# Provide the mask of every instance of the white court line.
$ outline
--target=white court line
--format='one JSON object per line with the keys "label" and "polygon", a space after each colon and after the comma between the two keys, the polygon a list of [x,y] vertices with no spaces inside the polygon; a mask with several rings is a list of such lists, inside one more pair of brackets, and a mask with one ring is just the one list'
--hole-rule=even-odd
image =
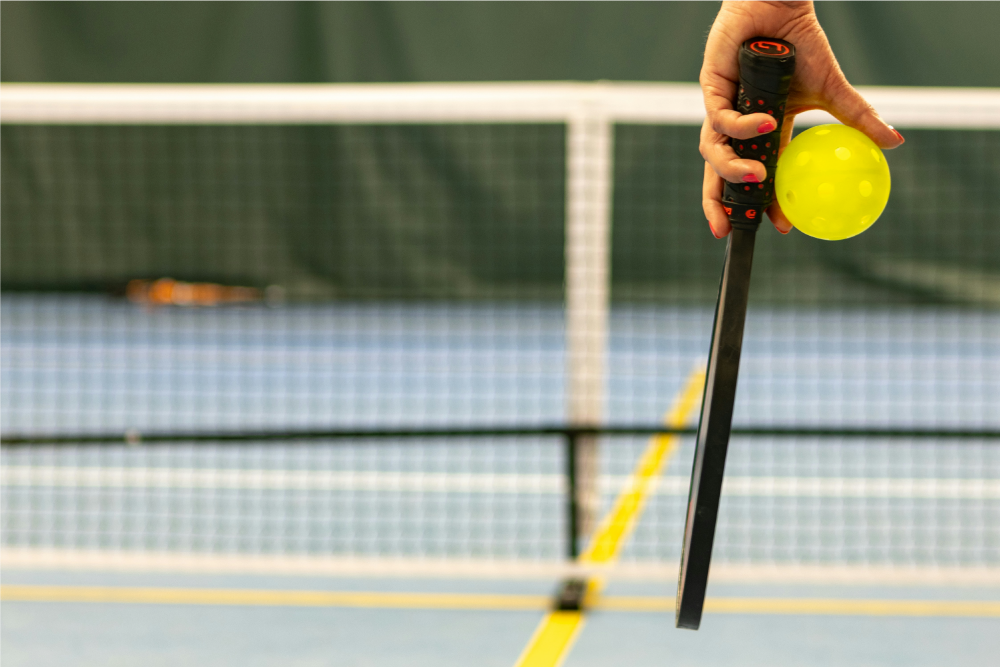
{"label": "white court line", "polygon": [[562,475],[404,472],[332,471],[244,469],[209,469],[187,468],[54,466],[4,466],[0,471],[0,484],[14,486],[40,486],[100,488],[146,488],[280,490],[375,491],[561,494],[566,487]]}
{"label": "white court line", "polygon": [[[1000,480],[977,478],[969,479],[947,478],[856,478],[834,477],[758,477],[730,476],[725,479],[722,493],[733,496],[818,497],[866,497],[948,499],[1000,499]],[[671,487],[668,492],[675,494],[687,494],[689,482],[686,478],[666,478]]]}
{"label": "white court line", "polygon": [[[0,468],[0,484],[12,487],[201,489],[262,490],[378,491],[387,492],[518,494],[562,494],[565,490],[565,477],[554,474],[515,474],[284,470],[102,466],[37,466],[7,465]],[[803,477],[728,476],[722,492],[730,496],[868,498],[1000,500],[1000,479],[973,478]],[[683,496],[689,492],[689,477],[672,475],[660,478],[654,495]],[[604,475],[599,479],[602,492],[610,493],[619,490],[630,477]]]}
{"label": "white court line", "polygon": [[[5,547],[0,550],[0,561],[4,569],[211,573],[301,576],[327,576],[474,579],[532,579],[555,580],[598,575],[620,581],[632,581],[676,583],[678,568],[676,560],[622,562],[609,566],[584,566],[569,562],[496,559],[410,557],[369,557],[172,552]],[[925,586],[947,585],[962,586],[1000,586],[1000,566],[926,566],[899,564],[816,565],[771,563],[741,564],[720,561],[712,564],[712,581],[719,583],[762,583]]]}

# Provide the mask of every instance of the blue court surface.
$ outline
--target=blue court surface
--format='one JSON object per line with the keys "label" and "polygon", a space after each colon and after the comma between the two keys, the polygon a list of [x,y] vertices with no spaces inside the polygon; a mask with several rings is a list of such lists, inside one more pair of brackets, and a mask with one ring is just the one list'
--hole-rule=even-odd
{"label": "blue court surface", "polygon": [[[104,296],[5,295],[2,303],[3,433],[70,432],[364,426],[488,425],[554,423],[565,420],[565,324],[562,305],[376,303],[267,306],[208,309],[144,308]],[[751,308],[748,318],[735,423],[742,425],[803,425],[949,427],[996,427],[1000,419],[994,403],[1000,384],[1000,313],[961,308]],[[605,400],[607,423],[656,422],[695,365],[704,363],[713,312],[708,308],[618,306],[611,312]]]}
{"label": "blue court surface", "polygon": [[[561,439],[540,437],[455,440],[264,442],[5,448],[2,454],[3,658],[8,665],[80,664],[513,665],[545,613],[565,551],[564,451]],[[990,439],[797,438],[764,436],[732,439],[709,596],[719,601],[697,633],[673,629],[672,604],[693,446],[681,438],[621,554],[621,569],[591,613],[564,665],[902,665],[991,664],[1000,644],[1000,445]],[[105,297],[4,295],[2,306],[2,426],[4,435],[302,428],[545,425],[566,421],[565,323],[560,305],[345,304],[146,309]],[[883,309],[757,309],[749,315],[735,421],[738,425],[997,429],[1000,425],[1000,314],[957,309],[900,307]],[[628,306],[612,309],[606,380],[606,422],[655,424],[704,359],[712,317],[708,309]],[[609,510],[647,445],[646,437],[608,437],[600,449],[600,510]],[[335,571],[347,562],[395,563],[377,573]],[[213,570],[217,558],[256,563],[252,573]],[[284,559],[306,564],[268,575],[266,565]],[[448,562],[468,569],[448,577]],[[444,562],[432,577],[421,566]]]}
{"label": "blue court surface", "polygon": [[[542,610],[470,610],[301,606],[274,604],[204,604],[49,602],[13,602],[3,602],[3,662],[10,665],[167,665],[180,664],[247,665],[513,665],[543,615]],[[931,615],[805,614],[707,613],[698,632],[675,630],[672,612],[593,611],[564,664],[569,666],[642,665],[892,665],[993,664],[1000,634],[1000,587],[737,585],[714,585],[712,595],[745,598],[960,601],[992,602],[965,616]],[[299,591],[369,591],[523,595],[543,598],[553,590],[554,581],[493,581],[176,575],[13,572],[4,573],[4,586],[44,583],[48,585]],[[606,596],[656,596],[669,605],[672,586],[663,583],[611,585]]]}

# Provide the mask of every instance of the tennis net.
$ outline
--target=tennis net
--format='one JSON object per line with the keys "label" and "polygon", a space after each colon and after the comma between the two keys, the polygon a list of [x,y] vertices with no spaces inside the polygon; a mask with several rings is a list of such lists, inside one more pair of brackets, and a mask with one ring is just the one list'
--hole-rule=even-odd
{"label": "tennis net", "polygon": [[[523,84],[312,86],[80,86],[4,84],[2,94],[2,543],[6,560],[212,562],[212,558],[290,560],[305,568],[345,562],[508,564],[519,571],[558,565],[577,550],[625,483],[663,414],[704,359],[724,245],[710,237],[700,210],[700,91],[691,84]],[[1000,567],[1000,312],[999,231],[989,218],[991,186],[1000,176],[1000,92],[987,90],[869,89],[863,92],[909,140],[889,156],[894,190],[885,214],[865,235],[836,244],[767,232],[759,234],[735,426],[715,560],[721,568],[824,567],[946,568],[994,572]],[[675,576],[693,447],[684,435],[622,555],[623,564]],[[826,121],[812,111],[799,125]]]}

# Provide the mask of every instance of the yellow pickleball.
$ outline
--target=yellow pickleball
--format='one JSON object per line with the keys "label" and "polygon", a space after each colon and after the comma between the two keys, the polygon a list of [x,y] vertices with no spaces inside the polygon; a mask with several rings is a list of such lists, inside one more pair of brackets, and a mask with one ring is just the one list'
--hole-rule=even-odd
{"label": "yellow pickleball", "polygon": [[813,127],[801,133],[786,147],[777,164],[775,188],[777,198],[782,210],[793,225],[805,234],[824,240],[842,240],[864,232],[879,218],[888,201],[891,185],[890,171],[880,148],[860,131],[837,123]]}

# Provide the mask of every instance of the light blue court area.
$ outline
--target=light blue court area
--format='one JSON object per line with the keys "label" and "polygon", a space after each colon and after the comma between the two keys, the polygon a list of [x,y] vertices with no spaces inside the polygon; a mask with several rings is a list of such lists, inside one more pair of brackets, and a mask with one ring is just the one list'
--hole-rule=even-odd
{"label": "light blue court area", "polygon": [[[567,548],[566,447],[560,437],[139,443],[135,445],[5,447],[0,456],[4,665],[514,665],[548,607]],[[890,665],[991,664],[1000,632],[1000,445],[989,438],[740,437],[732,438],[715,549],[708,611],[699,633],[675,630],[671,611],[693,452],[692,437],[679,438],[621,554],[622,580],[613,578],[564,665]],[[4,436],[115,432],[552,425],[567,420],[565,321],[561,305],[377,303],[147,309],[106,297],[4,295],[0,310],[0,415]],[[928,307],[879,309],[756,309],[749,315],[735,420],[741,426],[876,427],[955,429],[1000,429],[1000,314]],[[619,305],[612,309],[606,364],[606,422],[656,424],[705,357],[711,325],[710,309]],[[650,443],[647,437],[615,437],[600,439],[599,510],[607,513]]]}
{"label": "light blue court area", "polygon": [[[375,303],[233,307],[209,309],[145,308],[107,297],[5,294],[2,303],[2,413],[4,434],[170,430],[552,424],[566,420],[565,324],[561,305]],[[1000,314],[958,309],[897,307],[881,309],[752,309],[749,315],[735,420],[740,425],[995,427],[1000,423],[994,400],[1000,391]],[[606,418],[609,423],[656,422],[695,365],[704,362],[711,328],[711,309],[621,306],[612,309],[607,363]]]}
{"label": "light blue court area", "polygon": [[[2,633],[5,665],[173,665],[178,664],[271,665],[512,666],[542,616],[542,610],[488,608],[495,597],[544,600],[556,584],[547,580],[490,580],[122,574],[14,571],[4,573],[4,594],[13,587],[54,586],[64,591],[83,586],[166,591],[372,592],[425,595],[456,594],[484,600],[480,608],[469,610],[285,604],[58,602],[4,600]],[[891,665],[992,664],[1000,625],[1000,587],[733,585],[714,585],[710,596],[720,599],[848,600],[946,603],[958,600],[981,605],[965,616],[936,615],[707,613],[699,632],[675,630],[671,611],[594,610],[564,664],[578,667],[690,665]],[[607,601],[654,600],[669,605],[674,587],[664,583],[630,582],[610,585],[605,594]]]}
{"label": "light blue court area", "polygon": [[[738,665],[749,667],[772,667],[776,665],[808,665],[812,667],[838,667],[851,665],[909,667],[955,664],[990,664],[996,654],[996,637],[1000,629],[1000,618],[921,618],[897,617],[706,614],[697,633],[673,629],[671,614],[604,614],[592,615],[565,665],[582,667],[620,665],[659,667],[665,665],[719,667]],[[873,591],[849,590],[850,594],[864,595]]]}
{"label": "light blue court area", "polygon": [[324,608],[305,607],[5,602],[3,606],[4,664],[37,666],[74,664],[79,666],[200,664],[205,665],[469,665],[512,666],[537,620],[537,612],[386,609]]}

